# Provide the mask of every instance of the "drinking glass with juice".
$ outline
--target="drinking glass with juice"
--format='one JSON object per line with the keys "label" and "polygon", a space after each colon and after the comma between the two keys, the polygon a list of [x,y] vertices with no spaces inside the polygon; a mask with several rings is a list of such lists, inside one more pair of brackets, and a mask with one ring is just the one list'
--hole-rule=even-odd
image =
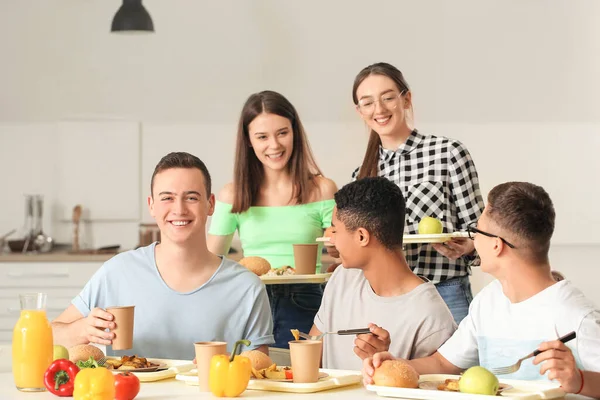
{"label": "drinking glass with juice", "polygon": [[15,384],[18,390],[34,392],[46,390],[44,383],[44,373],[53,360],[53,338],[51,326],[46,316],[46,305],[47,295],[43,293],[20,294],[21,312],[13,331],[12,352],[12,368]]}

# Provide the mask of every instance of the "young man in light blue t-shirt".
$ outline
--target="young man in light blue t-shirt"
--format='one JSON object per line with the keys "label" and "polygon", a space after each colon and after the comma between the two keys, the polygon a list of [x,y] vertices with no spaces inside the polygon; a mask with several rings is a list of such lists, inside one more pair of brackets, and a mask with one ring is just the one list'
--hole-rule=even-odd
{"label": "young man in light blue t-shirt", "polygon": [[268,353],[268,345],[273,342],[271,313],[265,287],[256,275],[233,261],[212,254],[207,250],[205,228],[206,220],[214,211],[214,197],[211,192],[211,180],[206,166],[196,157],[187,153],[170,153],[159,162],[152,177],[148,208],[161,230],[161,242],[119,254],[108,261],[100,268],[72,303],[52,324],[55,342],[69,347],[78,344],[94,343],[109,346],[115,334],[110,330],[115,327],[112,314],[105,311],[106,307],[135,305],[133,349],[114,353],[109,347],[108,355],[136,354],[146,357],[178,359],[192,359],[194,352],[194,341],[225,341],[230,352],[236,340],[247,339],[252,342],[251,347]]}

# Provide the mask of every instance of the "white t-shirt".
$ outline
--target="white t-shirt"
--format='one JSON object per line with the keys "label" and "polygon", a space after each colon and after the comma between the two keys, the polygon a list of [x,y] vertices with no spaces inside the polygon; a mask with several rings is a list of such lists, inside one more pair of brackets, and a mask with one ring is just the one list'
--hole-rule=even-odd
{"label": "white t-shirt", "polygon": [[[572,351],[579,368],[600,373],[600,312],[573,284],[566,280],[557,283],[528,299],[514,304],[504,295],[500,282],[496,280],[485,287],[474,299],[470,306],[469,313],[453,336],[439,349],[439,353],[456,366],[464,369],[478,364],[489,369],[511,365],[536,349],[542,342],[554,340],[572,331],[576,332],[577,337],[566,344]],[[532,365],[532,358],[522,362],[520,369],[515,373],[508,375],[502,375],[502,379],[516,379],[531,380],[546,379],[539,373],[540,365]]]}
{"label": "white t-shirt", "polygon": [[[391,343],[389,351],[395,356],[407,359],[428,356],[437,350],[452,334],[456,328],[452,314],[432,283],[423,283],[408,293],[392,297],[382,297],[375,294],[361,270],[345,268],[341,265],[335,271],[326,286],[320,308],[315,318],[315,326],[322,332],[327,332],[350,329],[366,328],[370,322],[377,324],[390,332]],[[354,370],[361,370],[363,361],[353,352],[355,335],[344,336],[331,334],[324,337],[323,358],[323,368]]]}

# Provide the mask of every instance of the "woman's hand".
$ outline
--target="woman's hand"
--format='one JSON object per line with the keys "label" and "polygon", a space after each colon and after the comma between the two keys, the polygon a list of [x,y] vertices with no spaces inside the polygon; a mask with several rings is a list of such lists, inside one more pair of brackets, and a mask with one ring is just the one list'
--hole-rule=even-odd
{"label": "woman's hand", "polygon": [[452,260],[455,260],[465,255],[471,254],[475,250],[474,243],[471,239],[467,238],[454,238],[444,243],[433,243],[432,246],[439,252],[443,255]]}

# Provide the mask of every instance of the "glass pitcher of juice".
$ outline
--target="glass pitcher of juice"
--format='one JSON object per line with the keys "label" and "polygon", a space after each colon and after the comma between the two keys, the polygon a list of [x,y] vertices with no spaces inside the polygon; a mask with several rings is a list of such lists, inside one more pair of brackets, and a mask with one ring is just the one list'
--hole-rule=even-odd
{"label": "glass pitcher of juice", "polygon": [[12,368],[15,384],[18,390],[34,392],[46,390],[44,383],[44,373],[53,360],[53,336],[51,326],[45,314],[47,295],[43,293],[20,294],[21,312],[13,331],[12,352]]}

